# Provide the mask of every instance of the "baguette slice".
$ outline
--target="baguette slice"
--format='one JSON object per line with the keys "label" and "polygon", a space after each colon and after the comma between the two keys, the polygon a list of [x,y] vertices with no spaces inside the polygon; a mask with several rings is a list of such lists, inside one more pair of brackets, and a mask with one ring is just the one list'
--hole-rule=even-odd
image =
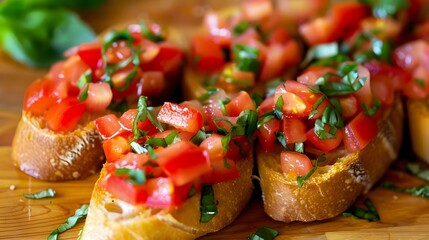
{"label": "baguette slice", "polygon": [[180,207],[168,210],[166,209],[153,209],[141,206],[133,205],[113,197],[110,193],[101,188],[99,184],[106,175],[106,170],[103,168],[99,179],[96,184],[92,194],[89,211],[82,234],[82,239],[113,239],[117,240],[126,239],[193,239],[211,232],[215,232],[229,224],[232,223],[246,205],[250,198],[253,190],[253,184],[251,178],[253,166],[253,152],[246,157],[238,160],[237,165],[240,175],[238,179],[213,185],[214,192],[217,203],[218,214],[207,223],[200,223],[200,193],[196,194],[181,205]]}
{"label": "baguette slice", "polygon": [[102,147],[102,140],[95,127],[93,121],[88,121],[73,131],[63,134],[52,131],[45,127],[42,117],[34,117],[30,112],[23,111],[21,119],[19,123],[13,140],[12,149],[12,156],[14,163],[19,169],[27,174],[39,179],[50,181],[56,181],[77,179],[87,177],[97,172],[104,161],[104,156]]}
{"label": "baguette slice", "polygon": [[401,145],[403,130],[403,121],[404,115],[402,102],[398,96],[393,105],[384,111],[384,115],[378,123],[379,132],[373,140],[362,150],[356,153],[346,154],[346,150],[338,150],[327,158],[339,156],[333,165],[322,166],[306,181],[302,187],[298,188],[296,179],[288,179],[283,173],[280,166],[280,151],[265,152],[258,148],[256,153],[265,211],[269,216],[276,220],[285,222],[298,221],[306,222],[331,218],[340,214],[352,205],[359,195],[368,191],[383,175],[392,161],[396,159]]}
{"label": "baguette slice", "polygon": [[429,163],[429,148],[427,147],[426,140],[429,139],[429,99],[418,100],[407,99],[407,107],[409,126],[410,133],[412,146],[414,153],[421,159]]}

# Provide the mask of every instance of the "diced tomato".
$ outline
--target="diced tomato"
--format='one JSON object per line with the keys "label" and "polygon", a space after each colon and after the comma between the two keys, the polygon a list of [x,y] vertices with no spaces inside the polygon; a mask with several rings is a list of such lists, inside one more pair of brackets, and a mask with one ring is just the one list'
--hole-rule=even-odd
{"label": "diced tomato", "polygon": [[84,43],[78,46],[77,54],[86,65],[91,68],[92,71],[95,72],[97,68],[101,67],[102,63],[102,59],[101,44],[100,42],[93,42],[89,43]]}
{"label": "diced tomato", "polygon": [[174,127],[188,132],[195,133],[199,131],[203,125],[203,118],[202,114],[198,111],[194,109],[181,105],[168,102],[165,102],[161,108],[159,112],[157,117],[158,121],[174,126]]}
{"label": "diced tomato", "polygon": [[313,166],[309,158],[304,154],[296,152],[283,150],[280,155],[281,167],[284,173],[288,173],[292,171],[293,171],[299,176],[303,176],[307,174],[313,167]]}
{"label": "diced tomato", "polygon": [[314,18],[319,15],[328,1],[326,0],[286,0],[288,1],[280,0],[276,0],[275,3],[276,8],[285,16],[294,20],[298,22],[304,22]]}
{"label": "diced tomato", "polygon": [[64,62],[63,67],[63,72],[64,79],[63,81],[69,82],[71,86],[78,88],[78,81],[82,76],[84,73],[90,69],[88,66],[79,56],[76,55],[69,58]]}
{"label": "diced tomato", "polygon": [[190,141],[190,140],[195,134],[193,133],[180,130],[176,129],[167,129],[167,130],[160,132],[154,133],[156,134],[151,135],[152,138],[166,138],[166,137],[174,132],[176,132],[181,140],[184,141]]}
{"label": "diced tomato", "polygon": [[281,125],[281,124],[280,120],[274,118],[269,121],[268,122],[263,124],[255,133],[264,151],[269,151],[273,149],[274,145],[275,142],[277,138],[275,133],[279,131],[280,131]]}
{"label": "diced tomato", "polygon": [[180,103],[182,105],[196,110],[203,114],[204,122],[206,122],[206,118],[205,113],[203,106],[199,100],[194,99],[192,100],[184,101]]}
{"label": "diced tomato", "polygon": [[318,44],[327,43],[331,41],[332,39],[331,35],[334,27],[331,19],[325,18],[318,18],[314,20],[303,24],[299,26],[299,32],[302,36],[307,44],[311,46],[317,45]]}
{"label": "diced tomato", "polygon": [[32,82],[30,86],[26,89],[24,99],[24,110],[32,113],[36,115],[43,115],[46,110],[57,100],[51,97],[52,87],[50,83],[49,79],[37,79],[36,81]]}
{"label": "diced tomato", "polygon": [[246,19],[250,21],[259,21],[269,16],[273,11],[273,6],[271,1],[269,0],[248,0],[243,3],[243,14]]}
{"label": "diced tomato", "polygon": [[343,136],[344,145],[349,152],[353,152],[358,151],[362,149],[377,135],[378,129],[375,119],[367,116],[362,112],[361,112],[345,126]]}
{"label": "diced tomato", "polygon": [[119,121],[120,124],[122,128],[128,131],[132,131],[133,126],[135,118],[138,112],[138,110],[136,109],[130,109],[128,110],[122,114],[118,121]]}
{"label": "diced tomato", "polygon": [[255,85],[255,75],[253,72],[249,71],[242,71],[237,68],[236,64],[232,63],[233,64],[227,64],[225,67],[221,77],[220,78],[216,83],[216,86],[225,90],[225,92],[230,93],[235,93],[243,89],[248,89],[253,86]]}
{"label": "diced tomato", "polygon": [[218,134],[213,134],[201,142],[200,147],[203,147],[201,148],[206,149],[210,157],[210,159],[221,158],[225,156],[221,140],[223,136]]}
{"label": "diced tomato", "polygon": [[267,96],[264,100],[259,106],[257,110],[258,114],[258,115],[262,115],[269,112],[274,110],[276,102],[274,100],[275,95],[273,94],[274,95]]}
{"label": "diced tomato", "polygon": [[260,77],[261,81],[268,81],[280,76],[284,73],[288,66],[298,62],[300,57],[299,48],[298,44],[294,41],[289,41],[286,45],[277,44],[273,44],[267,47],[267,56],[264,62],[263,61]]}
{"label": "diced tomato", "polygon": [[129,153],[131,150],[128,140],[121,136],[117,136],[108,139],[103,142],[103,148],[107,163],[108,162],[114,162],[125,157],[127,153]]}
{"label": "diced tomato", "polygon": [[[336,149],[341,143],[343,138],[343,134],[341,130],[339,128],[335,133],[335,138],[321,139],[315,134],[314,128],[313,128],[306,132],[307,138],[315,147],[316,147],[324,152],[329,152],[332,150]],[[325,131],[329,132],[330,128],[328,125],[325,125]]]}
{"label": "diced tomato", "polygon": [[70,97],[72,98],[67,98],[51,106],[45,114],[44,117],[46,121],[46,126],[50,129],[57,132],[67,132],[73,130],[76,126],[79,121],[82,117],[86,109],[85,104],[78,102],[76,98]]}
{"label": "diced tomato", "polygon": [[358,110],[358,106],[356,97],[355,96],[350,94],[351,95],[342,96],[338,98],[339,101],[341,106],[342,114],[343,119],[349,119],[354,116],[355,116]]}
{"label": "diced tomato", "polygon": [[306,70],[297,77],[297,81],[308,86],[315,86],[318,79],[323,76],[327,73],[331,73],[335,74],[337,73],[336,69],[330,67],[318,66],[309,66]]}
{"label": "diced tomato", "polygon": [[143,63],[147,63],[151,61],[160,53],[160,49],[159,45],[151,41],[146,39],[142,39],[139,43],[139,44],[141,47],[142,51],[140,54],[140,61]]}
{"label": "diced tomato", "polygon": [[145,71],[160,71],[167,75],[175,74],[179,71],[180,67],[183,63],[185,56],[183,52],[178,48],[169,43],[164,42],[159,44],[160,49],[158,54],[153,60],[146,63],[142,62],[140,67]]}
{"label": "diced tomato", "polygon": [[206,120],[211,130],[216,130],[216,126],[214,124],[213,120],[224,116],[224,114],[219,104],[220,103],[214,102],[203,106],[205,117],[206,115]]}
{"label": "diced tomato", "polygon": [[134,185],[126,181],[124,176],[117,176],[113,174],[109,174],[100,184],[110,193],[117,198],[132,204],[142,204],[146,202],[148,195],[147,189],[147,185]]}
{"label": "diced tomato", "polygon": [[282,121],[282,128],[286,142],[287,144],[305,142],[307,139],[305,132],[306,134],[306,125],[303,120],[304,119],[298,118],[284,118]]}
{"label": "diced tomato", "polygon": [[100,117],[93,121],[98,131],[104,140],[110,139],[123,131],[122,125],[121,125],[117,116],[113,114],[110,114]]}
{"label": "diced tomato", "polygon": [[165,88],[166,82],[165,78],[163,73],[159,71],[147,71],[142,73],[140,80],[141,81],[137,83],[137,95],[140,96],[155,97],[161,94]]}
{"label": "diced tomato", "polygon": [[256,110],[255,103],[254,105],[253,101],[248,93],[244,91],[240,91],[234,98],[232,98],[230,102],[225,105],[226,110],[229,116],[233,116],[234,117],[239,116],[240,113],[245,110]]}
{"label": "diced tomato", "polygon": [[221,71],[225,64],[225,60],[223,52],[220,46],[215,43],[212,39],[206,36],[197,35],[192,38],[191,47],[191,57],[190,61],[191,65],[198,71],[204,73],[213,73]]}
{"label": "diced tomato", "polygon": [[183,185],[197,178],[211,170],[210,164],[210,160],[208,152],[204,149],[194,145],[191,142],[181,141],[172,144],[167,147],[161,151],[157,153],[158,159],[157,157],[156,161],[159,165],[165,172],[169,178],[173,181],[175,185]]}
{"label": "diced tomato", "polygon": [[227,132],[230,132],[232,127],[237,125],[237,121],[238,117],[234,117],[224,116],[222,117],[213,119],[213,123],[218,127],[214,129],[217,130],[218,128],[223,129]]}
{"label": "diced tomato", "polygon": [[211,37],[216,44],[222,47],[229,47],[231,43],[231,39],[232,35],[225,20],[220,16],[217,14],[213,12],[209,11],[205,16],[204,21],[204,23]]}
{"label": "diced tomato", "polygon": [[[88,111],[95,112],[104,112],[106,109],[110,104],[113,96],[112,91],[109,84],[105,82],[100,82],[96,83],[88,83],[88,88],[86,93],[87,97],[84,101],[85,104]],[[85,85],[81,90],[81,95],[85,91],[87,86]]]}
{"label": "diced tomato", "polygon": [[266,42],[269,45],[279,44],[282,45],[287,43],[290,39],[289,33],[287,32],[285,28],[281,27],[277,27],[271,32]]}
{"label": "diced tomato", "polygon": [[307,107],[305,103],[300,97],[293,93],[284,91],[282,92],[276,90],[275,98],[274,98],[276,103],[280,97],[282,98],[283,102],[282,111],[286,116],[287,117],[303,117],[309,113],[306,111]]}
{"label": "diced tomato", "polygon": [[331,40],[336,40],[341,37],[344,37],[352,33],[359,27],[362,20],[369,15],[369,8],[365,5],[361,3],[355,2],[339,2],[335,4],[334,3],[331,9],[332,13],[331,12],[332,23],[334,27],[334,31],[331,34]]}
{"label": "diced tomato", "polygon": [[167,208],[179,206],[181,203],[180,197],[175,194],[175,187],[171,178],[159,177],[157,178],[148,179],[146,184],[148,196],[145,205],[149,207],[156,208]]}
{"label": "diced tomato", "polygon": [[371,88],[374,95],[376,96],[383,106],[388,106],[393,103],[394,99],[394,94],[393,86],[386,81],[384,81],[372,79],[371,82]]}
{"label": "diced tomato", "polygon": [[419,65],[425,65],[429,70],[429,62],[427,59],[429,52],[429,44],[422,40],[417,40],[412,42],[409,42],[395,49],[393,55],[394,62],[403,69],[407,70],[411,70],[415,69]]}
{"label": "diced tomato", "polygon": [[[364,85],[358,90],[354,93],[357,98],[360,107],[364,103],[368,109],[369,109],[373,102],[373,96],[371,88],[371,80],[369,71],[364,66],[360,65],[358,65],[358,77],[359,79],[364,78],[366,78]],[[358,81],[358,79],[355,80]]]}
{"label": "diced tomato", "polygon": [[205,183],[209,183],[214,184],[222,182],[224,182],[236,179],[240,176],[235,161],[232,160],[227,158],[222,157],[218,157],[216,158],[211,158],[211,165],[212,171],[202,176],[202,181]]}
{"label": "diced tomato", "polygon": [[385,63],[381,61],[372,60],[364,63],[364,67],[368,69],[370,73],[372,81],[382,81],[388,83],[396,90],[401,90],[411,79],[411,74],[396,66],[392,66]]}

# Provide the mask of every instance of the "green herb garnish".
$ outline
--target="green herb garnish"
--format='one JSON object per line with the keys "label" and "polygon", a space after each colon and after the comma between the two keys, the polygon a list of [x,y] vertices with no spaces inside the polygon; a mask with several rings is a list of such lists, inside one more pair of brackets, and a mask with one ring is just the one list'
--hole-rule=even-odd
{"label": "green herb garnish", "polygon": [[255,76],[259,71],[261,66],[261,62],[258,60],[259,50],[259,49],[243,44],[235,44],[233,47],[233,52],[234,60],[235,58],[237,64],[237,68],[241,71],[247,71],[255,73]]}
{"label": "green herb garnish", "polygon": [[410,4],[407,0],[359,0],[363,3],[372,7],[372,11],[374,16],[380,18],[392,17],[397,14],[396,13],[400,11],[408,8]]}
{"label": "green herb garnish", "polygon": [[429,169],[422,168],[421,164],[417,163],[407,163],[406,168],[409,172],[415,176],[416,176],[421,179],[427,181],[429,181]]}
{"label": "green herb garnish", "polygon": [[140,24],[141,32],[145,39],[147,39],[153,42],[157,43],[165,41],[165,38],[161,35],[156,34],[148,28],[148,27],[144,21],[141,21]]}
{"label": "green herb garnish", "polygon": [[116,169],[115,174],[119,176],[124,175],[128,176],[129,177],[125,180],[128,182],[134,185],[139,184],[139,185],[147,183],[146,182],[146,175],[144,170],[140,169],[139,169],[120,168]]}
{"label": "green herb garnish", "polygon": [[53,198],[55,196],[56,192],[56,191],[50,188],[45,190],[44,190],[37,193],[31,194],[23,194],[24,197],[30,199],[38,199],[49,198]]}
{"label": "green herb garnish", "polygon": [[279,235],[279,232],[277,230],[269,228],[264,226],[264,227],[259,228],[255,233],[251,233],[249,237],[248,236],[248,240],[271,240],[275,239],[275,237]]}
{"label": "green herb garnish", "polygon": [[133,123],[133,133],[134,137],[132,141],[134,141],[147,134],[146,132],[141,131],[138,127],[138,121],[143,122],[148,118],[153,125],[160,131],[164,131],[164,130],[161,124],[156,118],[155,114],[147,105],[147,97],[142,95],[139,99],[138,104],[138,111]]}
{"label": "green herb garnish", "polygon": [[203,183],[201,191],[200,208],[200,222],[205,223],[209,222],[217,213],[217,207],[213,189],[212,185],[204,184]]}
{"label": "green herb garnish", "polygon": [[306,56],[299,67],[303,68],[305,67],[314,60],[323,59],[324,59],[336,56],[339,52],[339,47],[337,42],[333,42],[331,43],[321,44],[311,47],[307,52]]}
{"label": "green herb garnish", "polygon": [[369,198],[364,201],[364,203],[368,210],[356,207],[352,207],[345,211],[342,215],[346,217],[350,217],[358,219],[365,219],[369,221],[379,221],[380,219],[378,212],[375,207],[372,201]]}
{"label": "green herb garnish", "polygon": [[414,196],[418,196],[422,197],[429,198],[429,185],[423,185],[416,187],[411,187],[401,188],[397,186],[393,183],[388,181],[383,181],[385,182],[382,182],[381,186],[387,189],[399,192],[407,193]]}
{"label": "green herb garnish", "polygon": [[234,35],[239,35],[243,33],[249,29],[250,25],[248,22],[239,22],[238,24],[234,26],[233,31],[232,31]]}
{"label": "green herb garnish", "polygon": [[56,229],[48,236],[48,240],[56,240],[58,239],[58,235],[70,229],[75,226],[80,219],[84,218],[88,214],[89,206],[87,205],[83,205],[78,209],[76,210],[74,215],[68,218],[66,222],[62,224]]}
{"label": "green herb garnish", "polygon": [[298,176],[297,181],[298,187],[301,188],[306,180],[311,177],[316,170],[317,170],[318,166],[318,164],[326,160],[325,156],[323,155],[322,155],[317,158],[313,167],[306,175],[302,176]]}

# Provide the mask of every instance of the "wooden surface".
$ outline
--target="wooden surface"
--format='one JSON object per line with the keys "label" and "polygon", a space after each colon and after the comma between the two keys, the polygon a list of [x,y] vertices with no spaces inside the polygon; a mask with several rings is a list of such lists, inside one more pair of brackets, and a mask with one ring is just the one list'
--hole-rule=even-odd
{"label": "wooden surface", "polygon": [[[82,204],[88,204],[93,185],[98,176],[93,176],[85,180],[56,183],[43,182],[32,178],[15,169],[10,158],[10,145],[21,111],[24,91],[27,85],[36,78],[44,74],[45,70],[30,69],[17,63],[0,53],[0,235],[0,239],[44,239]],[[279,230],[281,234],[277,239],[429,239],[429,200],[398,193],[376,187],[367,196],[371,198],[381,214],[381,222],[372,223],[362,220],[356,220],[339,216],[330,220],[308,223],[296,223],[286,224],[272,220],[263,212],[260,192],[256,190],[254,196],[248,206],[234,223],[217,233],[208,235],[200,239],[245,239],[252,232],[263,225]],[[207,1],[196,1],[191,2],[177,1],[147,1],[130,0],[126,1],[112,0],[99,9],[81,13],[85,20],[99,32],[112,25],[148,16],[168,22],[170,21],[188,28],[192,28],[204,9],[208,8]],[[393,168],[384,177],[398,183],[402,186],[414,186],[425,183]],[[21,194],[28,193],[34,193],[51,187],[57,191],[57,196],[51,199],[37,200],[25,199]],[[61,235],[59,239],[75,239],[83,225],[82,221],[73,229]],[[196,2],[200,4],[196,7],[190,7]],[[394,165],[402,165],[402,160]],[[404,158],[413,158],[407,154]],[[214,1],[218,6],[220,1]]]}

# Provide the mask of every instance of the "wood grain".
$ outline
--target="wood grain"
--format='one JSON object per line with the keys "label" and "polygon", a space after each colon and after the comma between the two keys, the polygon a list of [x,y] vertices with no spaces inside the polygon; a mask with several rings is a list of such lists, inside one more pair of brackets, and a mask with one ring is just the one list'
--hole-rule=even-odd
{"label": "wood grain", "polygon": [[[14,167],[10,158],[10,145],[21,111],[24,92],[30,82],[46,73],[46,70],[37,70],[28,68],[13,61],[0,52],[0,147],[0,179],[0,239],[44,239],[82,204],[88,204],[93,185],[98,176],[93,176],[85,180],[55,183],[39,181],[24,174]],[[260,193],[257,189],[250,203],[234,223],[219,232],[205,236],[200,239],[246,239],[249,234],[262,226],[266,226],[279,230],[281,235],[277,239],[429,239],[429,200],[398,193],[377,187],[366,196],[371,198],[379,211],[381,218],[381,222],[368,222],[364,220],[356,220],[340,216],[330,220],[307,223],[294,223],[286,224],[271,220],[263,211]],[[169,1],[131,0],[125,1],[109,0],[102,8],[80,13],[83,17],[96,31],[100,32],[113,25],[149,16],[167,22],[173,22],[187,28],[195,27],[204,10],[221,6],[227,4],[232,4],[238,1],[206,1]],[[405,186],[414,186],[425,183],[396,169],[395,165],[384,177]],[[37,192],[51,187],[57,191],[57,196],[51,199],[35,200],[25,199],[21,194]],[[80,230],[84,226],[82,221],[76,227],[61,235],[59,239],[76,239]],[[412,156],[406,156],[405,159],[412,159]],[[15,190],[11,190],[10,186],[15,186]],[[397,165],[401,165],[402,161],[398,161]]]}

